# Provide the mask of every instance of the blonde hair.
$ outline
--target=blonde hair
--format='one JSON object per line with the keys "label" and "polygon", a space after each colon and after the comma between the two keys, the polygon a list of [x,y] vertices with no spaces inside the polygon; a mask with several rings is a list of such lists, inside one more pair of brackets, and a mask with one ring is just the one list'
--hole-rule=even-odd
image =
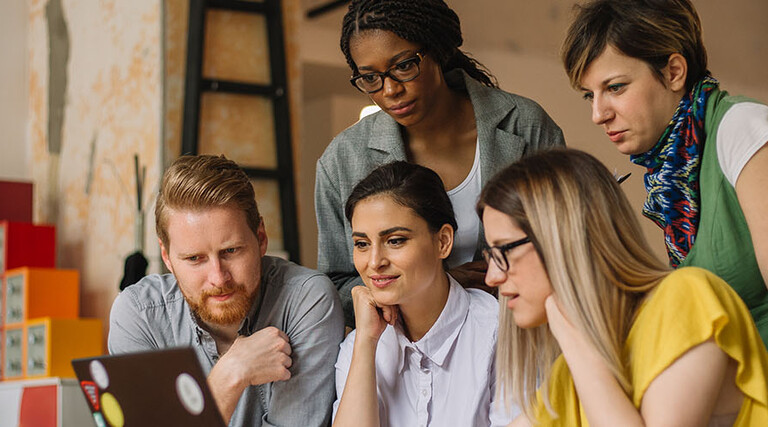
{"label": "blonde hair", "polygon": [[[647,244],[631,206],[614,178],[599,161],[587,153],[568,149],[547,151],[523,159],[507,168],[491,179],[482,192],[478,206],[479,214],[487,206],[509,215],[531,239],[547,272],[552,288],[567,316],[599,352],[625,392],[630,394],[632,387],[627,374],[627,355],[623,354],[623,346],[638,307],[645,295],[669,272],[669,268],[655,257]],[[553,413],[548,397],[548,387],[551,365],[561,352],[557,342],[546,325],[531,329],[521,329],[515,323],[510,310],[506,309],[506,298],[501,296],[497,356],[498,384],[506,403],[510,398],[520,404],[524,413],[531,419],[537,385],[541,385],[541,396],[547,409]]]}
{"label": "blonde hair", "polygon": [[195,156],[181,156],[165,171],[155,207],[156,232],[165,247],[169,249],[170,243],[167,230],[168,210],[198,210],[216,207],[232,206],[243,211],[250,229],[258,237],[257,231],[261,221],[253,188],[247,175],[236,163],[223,156],[199,155]]}

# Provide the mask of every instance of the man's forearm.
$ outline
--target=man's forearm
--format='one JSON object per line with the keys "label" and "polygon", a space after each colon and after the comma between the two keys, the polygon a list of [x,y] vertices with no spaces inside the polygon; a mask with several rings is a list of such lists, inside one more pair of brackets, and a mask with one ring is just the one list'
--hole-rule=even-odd
{"label": "man's forearm", "polygon": [[226,424],[228,424],[240,398],[247,385],[243,383],[241,379],[234,375],[232,370],[226,368],[226,363],[222,363],[222,358],[213,368],[208,376],[207,381],[217,406]]}

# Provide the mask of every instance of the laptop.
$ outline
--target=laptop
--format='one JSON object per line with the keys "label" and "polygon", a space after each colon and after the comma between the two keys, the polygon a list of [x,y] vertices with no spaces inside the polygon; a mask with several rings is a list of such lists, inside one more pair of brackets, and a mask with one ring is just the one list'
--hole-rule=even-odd
{"label": "laptop", "polygon": [[206,377],[192,348],[176,348],[155,351],[86,358],[72,360],[72,365],[87,401],[97,427],[160,427],[175,426],[226,427],[207,384]]}

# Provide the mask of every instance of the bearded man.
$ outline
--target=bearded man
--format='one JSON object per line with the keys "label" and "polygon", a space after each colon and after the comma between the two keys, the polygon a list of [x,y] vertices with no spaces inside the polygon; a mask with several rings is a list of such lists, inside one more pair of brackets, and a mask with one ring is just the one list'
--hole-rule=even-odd
{"label": "bearded man", "polygon": [[208,383],[224,420],[232,426],[320,426],[329,424],[334,397],[334,365],[344,330],[343,316],[335,287],[326,276],[282,259],[266,255],[268,239],[249,178],[236,164],[222,156],[180,156],[165,173],[155,207],[156,227],[163,261],[172,274],[148,276],[128,287],[116,298],[111,311],[108,344],[110,355],[183,346],[193,347],[207,375]]}

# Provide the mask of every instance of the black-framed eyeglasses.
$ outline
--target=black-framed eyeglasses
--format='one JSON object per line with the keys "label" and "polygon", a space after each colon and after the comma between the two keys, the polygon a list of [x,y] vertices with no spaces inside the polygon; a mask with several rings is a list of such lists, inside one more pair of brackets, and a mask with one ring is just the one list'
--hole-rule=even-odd
{"label": "black-framed eyeglasses", "polygon": [[384,72],[372,72],[361,74],[354,76],[350,79],[351,84],[362,92],[369,94],[379,91],[383,88],[384,77],[388,77],[397,82],[403,83],[413,80],[419,76],[420,72],[420,63],[425,55],[418,51],[414,56],[399,62],[395,64]]}
{"label": "black-framed eyeglasses", "polygon": [[507,252],[521,245],[531,242],[530,238],[527,236],[523,238],[506,244],[483,249],[482,254],[487,263],[492,259],[498,268],[502,271],[506,272],[509,268],[509,263],[506,256]]}

